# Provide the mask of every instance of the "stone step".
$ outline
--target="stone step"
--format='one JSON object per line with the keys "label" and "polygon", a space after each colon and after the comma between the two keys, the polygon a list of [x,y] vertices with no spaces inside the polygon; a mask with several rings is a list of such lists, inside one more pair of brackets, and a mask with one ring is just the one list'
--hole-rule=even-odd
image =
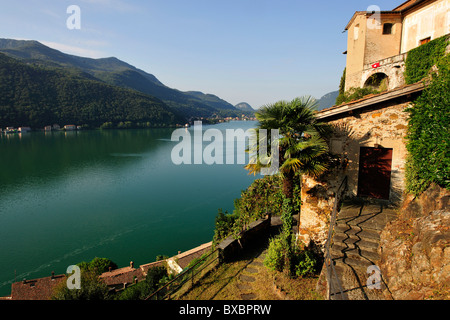
{"label": "stone step", "polygon": [[[387,202],[379,201],[361,201],[354,203],[346,202],[339,213],[337,219],[332,242],[331,254],[339,279],[342,284],[344,291],[344,296],[350,300],[367,299],[380,299],[380,290],[369,290],[366,283],[368,276],[367,271],[370,266],[376,265],[380,257],[378,253],[378,248],[380,240],[380,235],[387,223],[397,218],[397,212],[395,208],[390,207]],[[330,293],[330,300],[339,299],[342,295],[336,291],[333,281]]]}
{"label": "stone step", "polygon": [[[348,298],[346,294],[345,294],[345,290],[342,281],[341,281],[343,273],[343,266],[339,264],[334,264],[334,268],[336,272],[335,274],[331,271],[330,277],[331,277],[330,281],[329,294],[331,300],[347,300]],[[337,274],[337,276],[339,280],[339,283],[337,279],[336,280],[336,275]],[[344,291],[344,292],[341,292],[341,288]]]}
{"label": "stone step", "polygon": [[379,255],[376,250],[369,249],[369,250],[357,247],[352,248],[348,246],[344,243],[334,243],[331,250],[333,254],[334,252],[344,254],[349,257],[350,256],[361,256],[365,258],[367,258],[371,260],[377,260],[379,259]]}
{"label": "stone step", "polygon": [[362,239],[368,239],[376,241],[380,241],[380,231],[369,229],[371,228],[366,228],[362,229],[361,227],[352,225],[348,225],[343,223],[340,223],[336,225],[335,230],[335,236],[338,235],[345,235],[351,238]]}
{"label": "stone step", "polygon": [[367,281],[369,277],[368,271],[366,266],[362,267],[355,266],[351,266],[347,264],[337,261],[335,266],[340,278],[344,290],[344,294],[351,300],[380,300],[384,299],[383,291],[386,287],[383,280],[380,284],[381,288],[382,289],[378,290],[373,288],[369,288]]}
{"label": "stone step", "polygon": [[342,209],[337,218],[337,224],[344,224],[353,226],[357,226],[363,229],[367,229],[379,231],[383,230],[387,223],[397,218],[397,214],[395,210],[391,209],[384,208],[380,206],[373,205],[358,207],[349,206]]}
{"label": "stone step", "polygon": [[360,248],[358,249],[374,252],[376,253],[378,249],[379,243],[380,242],[373,239],[354,237],[350,237],[346,234],[335,234],[334,238],[333,239],[334,244],[341,246],[345,246],[349,249],[355,249]]}
{"label": "stone step", "polygon": [[356,257],[358,256],[352,257],[346,257],[340,256],[342,257],[334,257],[333,260],[335,263],[339,263],[344,264],[350,266],[355,269],[362,270],[367,270],[367,268],[371,266],[376,264],[375,261],[368,260],[361,257],[362,256]]}

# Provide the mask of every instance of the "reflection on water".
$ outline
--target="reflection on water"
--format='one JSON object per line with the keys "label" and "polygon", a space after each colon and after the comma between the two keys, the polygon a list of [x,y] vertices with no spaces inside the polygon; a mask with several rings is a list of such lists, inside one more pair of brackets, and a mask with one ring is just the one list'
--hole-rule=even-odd
{"label": "reflection on water", "polygon": [[[158,254],[172,255],[211,240],[213,234],[214,220],[218,208],[233,211],[233,201],[256,178],[247,175],[242,165],[205,166],[175,166],[171,161],[171,151],[176,143],[170,140],[173,130],[165,129],[144,130],[125,130],[35,133],[20,135],[0,135],[0,296],[9,294],[11,281],[49,276],[51,272],[64,273],[67,266],[99,256],[110,258],[120,266],[128,265],[132,259],[137,265],[153,261]],[[256,125],[251,122],[234,122],[212,126],[204,126],[204,130],[213,127],[222,130],[241,127],[245,130]]]}

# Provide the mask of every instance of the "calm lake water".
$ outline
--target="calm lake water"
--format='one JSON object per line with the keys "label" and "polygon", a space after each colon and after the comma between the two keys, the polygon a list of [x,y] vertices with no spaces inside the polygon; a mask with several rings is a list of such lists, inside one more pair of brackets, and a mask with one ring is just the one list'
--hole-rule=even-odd
{"label": "calm lake water", "polygon": [[[154,261],[156,256],[160,254],[171,256],[212,240],[215,217],[219,208],[232,212],[234,200],[251,184],[255,177],[249,176],[241,164],[229,165],[174,165],[171,160],[172,149],[178,143],[170,141],[173,129],[91,131],[17,134],[0,136],[0,297],[10,294],[11,282],[50,276],[53,270],[57,274],[63,274],[69,265],[99,257],[107,257],[123,268],[133,261],[138,265]],[[210,126],[203,126],[203,130],[215,128],[225,133],[225,129],[248,129],[256,126],[257,122],[231,122]],[[204,148],[211,142],[203,142]]]}

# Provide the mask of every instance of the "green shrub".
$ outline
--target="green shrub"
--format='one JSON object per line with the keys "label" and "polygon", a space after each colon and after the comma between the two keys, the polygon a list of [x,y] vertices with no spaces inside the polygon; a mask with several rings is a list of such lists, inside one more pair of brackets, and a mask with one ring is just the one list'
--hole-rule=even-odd
{"label": "green shrub", "polygon": [[169,259],[170,257],[166,255],[157,255],[155,259],[155,261],[161,261]]}
{"label": "green shrub", "polygon": [[228,212],[223,213],[223,209],[219,209],[217,215],[215,219],[215,228],[213,240],[214,243],[218,243],[226,238],[231,234],[233,233],[235,223],[238,218],[238,214],[228,214]]}
{"label": "green shrub", "polygon": [[100,129],[110,129],[114,128],[114,124],[111,122],[107,122],[103,123],[100,127]]}
{"label": "green shrub", "polygon": [[235,202],[235,206],[236,210],[247,224],[257,220],[258,219],[263,217],[268,212],[277,215],[281,211],[283,200],[283,195],[281,187],[282,182],[279,176],[267,176],[263,178],[255,180],[247,189],[241,193],[241,198]]}
{"label": "green shrub", "polygon": [[112,261],[106,258],[101,258],[95,257],[92,261],[88,262],[82,262],[76,265],[80,267],[81,271],[91,271],[98,275],[100,275],[105,272],[109,271],[109,269],[114,270],[118,268],[117,264],[116,264]]}
{"label": "green shrub", "polygon": [[155,267],[149,269],[145,280],[138,283],[126,289],[120,293],[117,297],[118,300],[142,300],[146,298],[160,288],[161,284],[161,280],[167,276],[167,271],[165,267]]}
{"label": "green shrub", "polygon": [[55,288],[50,299],[55,300],[109,300],[111,297],[106,283],[99,279],[98,274],[92,270],[83,270],[80,266],[81,272],[81,289],[70,290],[67,286],[66,281],[61,281]]}
{"label": "green shrub", "polygon": [[[234,202],[234,211],[232,215],[227,212],[223,213],[220,208],[215,221],[215,226],[214,243],[217,243],[231,235],[237,235],[251,223],[261,218],[265,217],[266,213],[270,213],[275,216],[279,216],[283,210],[283,205],[284,197],[282,187],[282,179],[278,176],[265,176],[265,177],[254,181],[247,189],[241,192],[241,197]],[[294,214],[299,212],[301,203],[300,184],[295,184],[294,189],[293,210]]]}
{"label": "green shrub", "polygon": [[269,245],[266,256],[263,262],[265,266],[271,270],[276,271],[282,272],[285,266],[285,260],[287,252],[287,243],[283,237],[278,236],[271,239]]}
{"label": "green shrub", "polygon": [[[372,87],[366,87],[362,88],[351,88],[347,91],[344,93],[339,95],[336,101],[336,105],[338,105],[361,99],[366,96],[372,94],[377,94],[381,92],[380,90],[375,89]],[[386,87],[385,83],[382,88]]]}
{"label": "green shrub", "polygon": [[316,256],[312,251],[305,250],[295,254],[293,261],[295,272],[296,277],[304,277],[313,275],[317,273],[318,269],[318,260]]}
{"label": "green shrub", "polygon": [[427,77],[431,69],[445,53],[446,48],[448,44],[448,36],[443,36],[428,43],[420,46],[408,52],[407,58],[405,62],[406,69],[405,72],[405,79],[407,84],[412,84],[418,82]]}
{"label": "green shrub", "polygon": [[427,86],[419,98],[414,102],[412,107],[406,110],[410,113],[407,139],[407,145],[408,155],[406,169],[407,190],[411,193],[417,195],[426,190],[430,184],[434,182],[443,187],[450,189],[450,55],[446,54],[437,64],[439,71],[432,76],[432,80],[429,86]]}

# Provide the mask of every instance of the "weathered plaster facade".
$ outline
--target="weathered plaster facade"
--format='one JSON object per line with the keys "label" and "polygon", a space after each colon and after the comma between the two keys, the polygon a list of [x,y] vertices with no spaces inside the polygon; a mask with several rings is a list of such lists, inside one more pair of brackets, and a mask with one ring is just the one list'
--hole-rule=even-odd
{"label": "weathered plaster facade", "polygon": [[[371,75],[378,73],[385,74],[388,79],[388,91],[404,85],[403,70],[407,52],[419,46],[424,43],[446,35],[450,33],[450,0],[409,0],[391,11],[372,12],[368,11],[359,11],[355,13],[345,29],[348,33],[347,48],[347,62],[345,91],[355,88],[363,88]],[[372,66],[379,62],[379,67]]]}
{"label": "weathered plaster facade", "polygon": [[430,3],[423,3],[406,14],[403,20],[403,27],[401,47],[401,53],[407,52],[419,46],[422,40],[429,38],[433,40],[450,33],[450,0],[441,0],[437,1],[430,1]]}

